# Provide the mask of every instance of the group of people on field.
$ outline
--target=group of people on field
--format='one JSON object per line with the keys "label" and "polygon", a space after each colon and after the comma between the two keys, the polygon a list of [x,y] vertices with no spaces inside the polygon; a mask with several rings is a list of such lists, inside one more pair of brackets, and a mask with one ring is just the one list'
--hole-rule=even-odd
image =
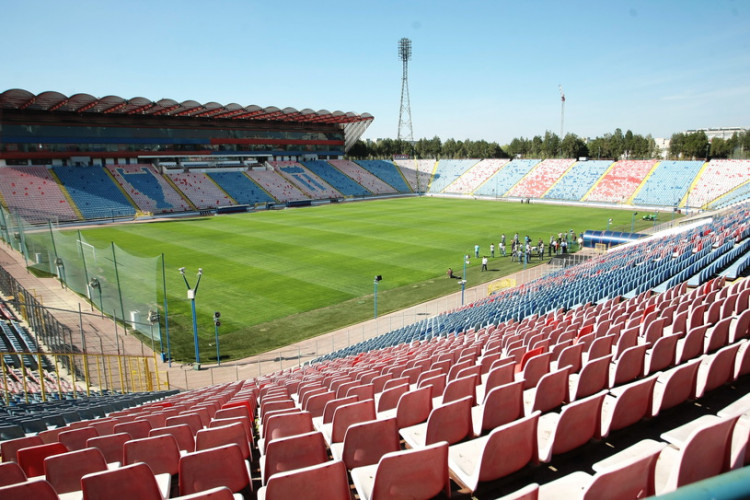
{"label": "group of people on field", "polygon": [[[534,246],[528,234],[521,240],[517,231],[510,241],[510,252],[508,248],[508,242],[504,233],[503,233],[497,246],[498,257],[506,257],[510,254],[512,261],[527,264],[535,257],[543,261],[546,249],[549,259],[554,255],[567,254],[572,243],[576,242],[580,248],[582,244],[582,239],[576,235],[572,229],[565,233],[561,232],[556,235],[551,234],[547,246],[541,237]],[[482,255],[481,260],[481,272],[486,271],[489,260],[487,255]],[[489,246],[489,258],[496,258],[496,247],[493,241]],[[474,244],[474,258],[480,258],[480,244]],[[449,278],[461,278],[453,274],[452,268],[448,268],[447,274]]]}

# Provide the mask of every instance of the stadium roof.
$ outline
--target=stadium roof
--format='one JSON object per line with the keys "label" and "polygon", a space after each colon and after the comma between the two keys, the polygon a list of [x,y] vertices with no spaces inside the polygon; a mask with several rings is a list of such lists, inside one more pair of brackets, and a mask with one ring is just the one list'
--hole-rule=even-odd
{"label": "stadium roof", "polygon": [[46,91],[36,95],[23,89],[9,89],[0,94],[0,108],[4,109],[54,111],[107,114],[164,116],[259,121],[263,120],[309,123],[348,124],[373,121],[374,117],[368,113],[358,114],[350,112],[305,109],[299,110],[289,107],[282,109],[273,106],[264,108],[254,105],[244,106],[234,103],[223,105],[216,102],[201,103],[191,100],[180,102],[165,98],[155,102],[142,97],[127,99],[114,95],[98,98],[82,92],[69,97],[55,91]]}

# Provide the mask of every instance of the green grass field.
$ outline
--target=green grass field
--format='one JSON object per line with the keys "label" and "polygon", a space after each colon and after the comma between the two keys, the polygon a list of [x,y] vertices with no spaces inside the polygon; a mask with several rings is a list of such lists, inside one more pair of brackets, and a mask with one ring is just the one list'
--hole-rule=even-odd
{"label": "green grass field", "polygon": [[[82,231],[86,239],[99,247],[113,242],[135,255],[152,257],[165,254],[172,351],[174,359],[188,361],[194,358],[190,306],[178,268],[185,266],[192,286],[199,266],[203,268],[203,276],[196,300],[202,362],[215,362],[215,351],[208,345],[214,341],[213,311],[221,311],[221,357],[235,359],[266,351],[373,317],[373,277],[378,274],[384,277],[378,288],[378,314],[397,310],[459,290],[457,281],[445,278],[448,266],[459,276],[462,272],[462,256],[479,244],[482,254],[489,254],[489,243],[497,244],[503,232],[510,240],[515,232],[548,243],[550,234],[572,229],[577,233],[587,229],[605,229],[611,216],[613,229],[630,230],[632,211],[423,197],[362,202],[164,222],[118,225]],[[468,287],[515,272],[522,267],[508,258],[490,259],[489,272],[479,273],[480,261],[473,258],[467,274]],[[639,219],[636,228],[652,225]]]}

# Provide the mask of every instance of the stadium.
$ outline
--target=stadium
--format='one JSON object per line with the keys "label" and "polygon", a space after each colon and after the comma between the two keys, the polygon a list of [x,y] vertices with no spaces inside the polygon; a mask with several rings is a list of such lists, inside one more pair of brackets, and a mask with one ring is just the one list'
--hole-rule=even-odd
{"label": "stadium", "polygon": [[[9,497],[118,494],[133,497],[223,498],[235,493],[251,498],[328,498],[411,497],[604,498],[614,489],[625,499],[654,494],[686,499],[704,487],[713,492],[746,490],[748,388],[750,319],[746,271],[750,263],[750,160],[429,159],[355,160],[346,156],[374,118],[365,113],[110,97],[16,90],[0,93],[2,136],[0,191],[4,256],[1,284],[3,405],[0,477]],[[493,268],[480,271],[480,243]],[[512,245],[519,232],[529,245]]]}

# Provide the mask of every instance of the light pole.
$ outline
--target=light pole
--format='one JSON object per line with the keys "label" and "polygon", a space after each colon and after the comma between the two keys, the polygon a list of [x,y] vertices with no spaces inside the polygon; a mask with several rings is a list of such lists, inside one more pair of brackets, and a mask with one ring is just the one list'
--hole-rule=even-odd
{"label": "light pole", "polygon": [[217,357],[217,363],[220,367],[220,354],[219,333],[219,328],[221,324],[220,319],[221,314],[217,310],[214,314],[215,334],[216,349]]}
{"label": "light pole", "polygon": [[378,285],[379,281],[382,281],[382,276],[380,275],[376,275],[373,282],[374,286],[374,318],[376,319],[378,315],[377,296],[378,289]]}
{"label": "light pole", "polygon": [[638,213],[639,212],[633,212],[631,222],[631,233],[635,232],[634,231],[634,226],[635,218]]}
{"label": "light pole", "polygon": [[185,274],[185,267],[181,267],[179,270],[187,287],[187,297],[191,302],[192,317],[194,338],[195,354],[195,363],[194,370],[200,370],[200,356],[198,340],[198,335],[195,300],[202,275],[202,268],[199,268],[197,275],[197,280],[194,290],[190,285]]}
{"label": "light pole", "polygon": [[470,256],[466,253],[463,260],[463,272],[461,282],[461,305],[463,306],[464,304],[465,288],[467,280],[466,279],[467,264],[469,264],[470,260]]}

